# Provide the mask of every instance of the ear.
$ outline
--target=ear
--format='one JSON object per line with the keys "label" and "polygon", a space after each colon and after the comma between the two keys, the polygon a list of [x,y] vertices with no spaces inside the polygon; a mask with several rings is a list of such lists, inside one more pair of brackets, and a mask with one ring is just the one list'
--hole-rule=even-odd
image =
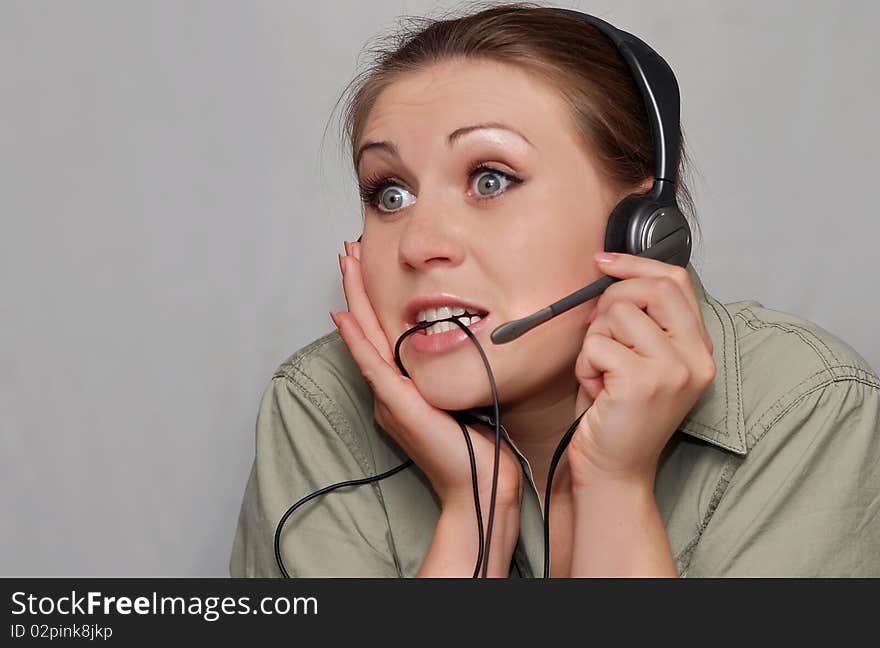
{"label": "ear", "polygon": [[654,176],[649,176],[641,183],[635,193],[645,193],[649,192],[652,187],[654,183]]}
{"label": "ear", "polygon": [[654,181],[654,176],[647,176],[640,184],[622,192],[618,195],[614,205],[628,196],[633,195],[645,194],[649,192],[653,185]]}

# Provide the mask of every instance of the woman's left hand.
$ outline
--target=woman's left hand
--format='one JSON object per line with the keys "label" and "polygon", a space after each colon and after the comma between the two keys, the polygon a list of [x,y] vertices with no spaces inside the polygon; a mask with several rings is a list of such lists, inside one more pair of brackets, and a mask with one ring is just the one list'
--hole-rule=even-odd
{"label": "woman's left hand", "polygon": [[597,300],[576,366],[576,375],[580,385],[576,401],[576,416],[589,406],[572,438],[567,451],[573,486],[580,486],[600,480],[653,481],[661,451],[681,422],[715,377],[711,339],[705,327],[689,275],[685,268],[651,259],[620,253],[611,255],[613,261],[596,263],[603,273],[622,279],[608,287]]}

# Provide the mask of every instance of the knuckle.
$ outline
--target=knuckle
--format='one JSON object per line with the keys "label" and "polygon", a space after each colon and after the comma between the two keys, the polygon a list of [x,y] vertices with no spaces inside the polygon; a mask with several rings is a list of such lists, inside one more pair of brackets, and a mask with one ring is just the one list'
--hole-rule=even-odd
{"label": "knuckle", "polygon": [[668,367],[665,373],[667,383],[672,386],[675,390],[680,390],[688,386],[691,381],[691,372],[687,366],[683,364],[677,363]]}
{"label": "knuckle", "polygon": [[680,389],[684,388],[690,384],[692,379],[692,374],[688,367],[681,365],[675,375],[675,381],[676,386]]}
{"label": "knuckle", "polygon": [[630,309],[627,303],[621,300],[612,303],[608,308],[608,313],[609,317],[616,318],[620,318]]}
{"label": "knuckle", "polygon": [[618,282],[613,283],[605,289],[600,297],[600,301],[604,300],[607,301],[615,301],[617,298],[620,291],[624,286],[623,282],[618,281]]}
{"label": "knuckle", "polygon": [[671,277],[665,276],[658,279],[658,289],[666,296],[670,296],[675,292],[680,290],[680,284],[677,279]]}
{"label": "knuckle", "polygon": [[711,383],[714,379],[716,375],[717,371],[716,363],[715,363],[713,358],[711,355],[707,357],[705,367],[702,374],[703,382],[707,385]]}
{"label": "knuckle", "polygon": [[594,377],[592,374],[593,373],[586,362],[580,362],[576,365],[575,372],[576,379],[580,382],[587,380]]}
{"label": "knuckle", "polygon": [[686,268],[677,265],[672,268],[670,275],[671,279],[679,286],[683,288],[690,285],[690,276]]}
{"label": "knuckle", "polygon": [[586,335],[582,349],[585,361],[589,356],[595,354],[602,343],[599,339],[600,335],[597,333],[593,332]]}

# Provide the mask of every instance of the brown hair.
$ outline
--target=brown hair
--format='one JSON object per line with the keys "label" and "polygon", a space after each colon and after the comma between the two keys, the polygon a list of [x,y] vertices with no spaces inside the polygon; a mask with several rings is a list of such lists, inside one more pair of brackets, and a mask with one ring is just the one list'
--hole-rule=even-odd
{"label": "brown hair", "polygon": [[[553,84],[569,107],[573,125],[585,145],[585,151],[597,165],[599,172],[615,191],[628,194],[653,174],[654,151],[650,128],[642,97],[627,65],[612,42],[601,31],[577,18],[533,2],[493,3],[484,9],[485,2],[467,3],[469,13],[458,17],[447,14],[440,18],[403,16],[404,27],[380,40],[377,45],[366,50],[374,55],[372,63],[351,81],[339,98],[349,95],[344,114],[343,133],[351,150],[352,167],[357,174],[355,155],[369,113],[382,91],[401,75],[449,59],[483,58],[517,66]],[[690,165],[684,146],[684,135],[680,129],[680,163],[676,183],[678,203],[689,222],[699,231],[692,194],[683,178]]]}

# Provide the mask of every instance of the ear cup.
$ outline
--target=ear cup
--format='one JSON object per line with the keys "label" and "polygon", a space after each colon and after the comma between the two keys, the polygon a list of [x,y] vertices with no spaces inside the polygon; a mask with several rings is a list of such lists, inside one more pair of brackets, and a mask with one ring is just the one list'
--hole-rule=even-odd
{"label": "ear cup", "polygon": [[622,252],[635,255],[643,252],[665,237],[682,228],[686,232],[685,242],[666,262],[686,267],[690,259],[692,239],[689,223],[675,204],[661,204],[643,195],[634,194],[626,197],[612,210],[606,230],[605,251]]}
{"label": "ear cup", "polygon": [[644,196],[634,194],[626,197],[617,204],[610,214],[605,233],[605,251],[612,252],[619,252],[633,254],[637,253],[630,250],[627,242],[630,238],[632,217],[638,212],[642,204],[649,204],[653,202]]}
{"label": "ear cup", "polygon": [[654,204],[640,209],[631,222],[628,243],[629,247],[640,252],[653,246],[662,239],[679,230],[683,230],[685,234],[682,244],[670,255],[666,257],[665,262],[683,267],[687,266],[690,258],[692,243],[692,239],[690,227],[686,219],[676,205],[658,205]]}

